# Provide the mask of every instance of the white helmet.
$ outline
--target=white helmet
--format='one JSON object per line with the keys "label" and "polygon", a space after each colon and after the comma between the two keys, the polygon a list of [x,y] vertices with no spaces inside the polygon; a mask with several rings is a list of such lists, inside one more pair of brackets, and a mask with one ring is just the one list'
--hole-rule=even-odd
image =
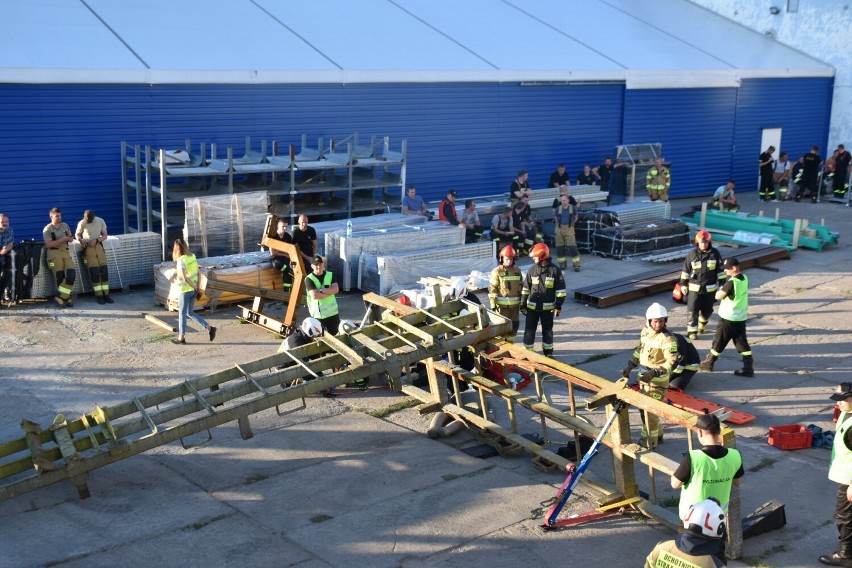
{"label": "white helmet", "polygon": [[718,503],[714,498],[709,498],[692,505],[689,509],[683,521],[683,525],[686,530],[693,533],[698,534],[711,538],[721,538],[725,533],[726,524],[724,512]]}
{"label": "white helmet", "polygon": [[453,293],[455,298],[460,298],[465,297],[468,291],[465,282],[462,278],[454,278],[451,282]]}
{"label": "white helmet", "polygon": [[665,307],[658,303],[653,303],[646,311],[645,317],[647,321],[648,320],[666,318],[669,316]]}
{"label": "white helmet", "polygon": [[338,333],[350,333],[358,329],[357,324],[351,320],[345,319],[340,321]]}
{"label": "white helmet", "polygon": [[317,319],[312,317],[308,317],[302,322],[301,326],[301,330],[306,336],[311,337],[318,337],[322,335],[323,329],[321,322]]}

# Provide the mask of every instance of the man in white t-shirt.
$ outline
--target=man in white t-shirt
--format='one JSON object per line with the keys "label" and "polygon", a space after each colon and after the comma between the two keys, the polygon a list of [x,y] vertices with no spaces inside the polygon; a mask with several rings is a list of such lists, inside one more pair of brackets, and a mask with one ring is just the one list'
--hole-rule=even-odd
{"label": "man in white t-shirt", "polygon": [[786,200],[788,192],[788,186],[792,171],[792,165],[789,160],[787,152],[781,152],[778,159],[775,164],[773,176],[773,180],[776,190],[776,194],[781,201]]}

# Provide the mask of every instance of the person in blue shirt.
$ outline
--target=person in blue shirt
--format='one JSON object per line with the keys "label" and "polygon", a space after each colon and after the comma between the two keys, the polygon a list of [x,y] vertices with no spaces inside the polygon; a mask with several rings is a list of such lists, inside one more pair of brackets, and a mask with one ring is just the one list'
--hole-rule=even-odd
{"label": "person in blue shirt", "polygon": [[407,189],[407,193],[402,202],[402,211],[404,214],[419,215],[428,215],[428,208],[424,201],[421,197],[416,195],[416,188],[412,185]]}

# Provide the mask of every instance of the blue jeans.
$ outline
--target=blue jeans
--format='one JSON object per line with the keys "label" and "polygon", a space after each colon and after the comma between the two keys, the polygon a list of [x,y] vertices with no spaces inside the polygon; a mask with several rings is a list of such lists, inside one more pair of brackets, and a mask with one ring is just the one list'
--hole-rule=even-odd
{"label": "blue jeans", "polygon": [[187,318],[191,318],[206,330],[209,326],[208,322],[200,316],[194,312],[194,306],[196,298],[196,292],[191,290],[186,292],[182,292],[179,297],[179,317],[178,334],[181,339],[185,336]]}

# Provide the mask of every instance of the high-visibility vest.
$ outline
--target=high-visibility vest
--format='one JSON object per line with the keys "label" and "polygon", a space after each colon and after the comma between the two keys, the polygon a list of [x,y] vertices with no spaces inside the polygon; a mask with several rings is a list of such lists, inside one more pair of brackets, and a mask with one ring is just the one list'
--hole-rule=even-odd
{"label": "high-visibility vest", "polygon": [[729,321],[746,321],[748,318],[748,278],[744,275],[739,275],[731,278],[734,288],[734,300],[727,297],[723,298],[720,303],[719,312],[720,317]]}
{"label": "high-visibility vest", "polygon": [[689,452],[691,467],[691,473],[689,481],[683,487],[679,504],[680,519],[683,519],[691,506],[713,496],[717,499],[722,509],[727,513],[734,476],[742,465],[742,457],[738,450],[730,448],[724,457],[716,459],[710,457],[703,450],[693,450]]}
{"label": "high-visibility vest", "polygon": [[188,292],[193,291],[197,288],[198,280],[198,265],[196,256],[191,253],[179,257],[179,262],[182,262],[185,268],[186,275],[190,282],[183,281],[183,274],[178,274],[182,284],[181,292]]}
{"label": "high-visibility vest", "polygon": [[[338,314],[338,307],[335,296],[331,295],[318,300],[313,298],[309,291],[306,292],[306,301],[309,312],[312,317],[319,319],[324,319]],[[314,284],[316,289],[320,290],[331,285],[333,276],[331,271],[325,271],[322,284],[315,274],[308,275],[307,279],[311,280]]]}
{"label": "high-visibility vest", "polygon": [[849,417],[849,413],[842,412],[838,418],[833,445],[829,472],[828,476],[830,480],[843,485],[847,485],[852,484],[852,451],[846,446],[845,439],[847,432],[852,425],[852,418]]}

